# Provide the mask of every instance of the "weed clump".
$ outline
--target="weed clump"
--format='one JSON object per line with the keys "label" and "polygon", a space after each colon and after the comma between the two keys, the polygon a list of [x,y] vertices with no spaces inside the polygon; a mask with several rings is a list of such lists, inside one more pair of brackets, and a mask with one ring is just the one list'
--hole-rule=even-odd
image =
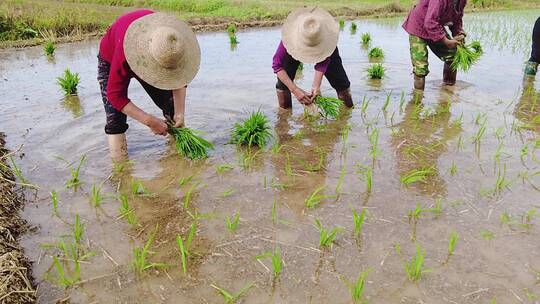
{"label": "weed clump", "polygon": [[196,134],[201,132],[199,132],[189,128],[176,128],[169,125],[169,133],[174,137],[177,151],[180,156],[186,157],[190,159],[202,159],[208,157],[208,150],[214,150],[214,145]]}
{"label": "weed clump", "polygon": [[480,59],[483,54],[483,50],[481,46],[479,41],[476,40],[471,43],[467,45],[458,45],[454,59],[451,64],[451,68],[455,71],[460,70],[466,72]]}
{"label": "weed clump", "polygon": [[371,48],[368,54],[368,57],[371,59],[380,59],[384,58],[384,53],[382,49],[378,47]]}
{"label": "weed clump", "polygon": [[385,70],[384,66],[380,63],[377,63],[368,68],[367,72],[370,79],[383,79],[385,75]]}
{"label": "weed clump", "polygon": [[339,116],[340,108],[341,104],[343,103],[340,99],[336,98],[329,97],[317,96],[315,99],[314,103],[318,106],[320,114],[325,118],[329,117],[335,119]]}
{"label": "weed clump", "polygon": [[267,141],[273,137],[270,131],[270,126],[267,117],[259,110],[255,112],[252,112],[250,116],[245,120],[241,123],[237,123],[235,124],[231,140],[231,144],[232,143],[239,145],[245,145],[249,147],[256,146],[262,148],[266,145]]}
{"label": "weed clump", "polygon": [[59,85],[66,95],[73,95],[77,94],[77,87],[80,81],[80,78],[78,73],[73,73],[68,69],[67,68],[64,72],[63,76],[58,77],[57,80],[58,85]]}

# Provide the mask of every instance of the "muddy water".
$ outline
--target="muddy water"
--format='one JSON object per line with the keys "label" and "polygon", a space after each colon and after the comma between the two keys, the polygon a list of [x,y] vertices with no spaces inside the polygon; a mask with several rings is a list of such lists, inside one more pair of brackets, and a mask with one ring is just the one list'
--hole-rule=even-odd
{"label": "muddy water", "polygon": [[[486,303],[495,298],[498,303],[532,303],[539,292],[540,220],[533,212],[539,207],[539,127],[534,119],[540,112],[536,103],[540,82],[522,82],[522,63],[527,59],[532,25],[539,11],[471,15],[465,21],[471,38],[480,39],[486,52],[481,61],[452,88],[441,86],[442,64],[431,55],[427,90],[422,98],[413,96],[407,37],[400,28],[400,18],[358,22],[358,34],[350,34],[347,26],[340,38],[340,51],[351,79],[356,108],[334,121],[310,122],[302,118],[302,109],[296,105],[292,113],[277,111],[270,61],[279,39],[279,29],[239,32],[240,44],[231,52],[225,33],[199,35],[203,56],[201,71],[189,89],[186,123],[205,132],[217,148],[207,161],[190,162],[179,159],[167,139],[151,135],[146,128],[131,122],[128,137],[130,163],[115,170],[109,161],[103,129],[104,117],[96,77],[97,41],[59,46],[54,62],[46,59],[39,48],[3,52],[0,61],[1,130],[7,133],[11,150],[22,146],[23,159],[16,159],[29,181],[41,189],[27,193],[30,201],[23,215],[36,229],[21,240],[34,265],[34,274],[39,283],[39,303],[49,303],[63,299],[72,303],[211,303],[223,301],[211,284],[236,292],[252,282],[253,286],[240,299],[245,303],[350,303],[350,297],[344,279],[354,281],[361,271],[369,271],[364,292],[370,303]],[[268,150],[252,153],[227,144],[232,125],[259,107],[269,117],[274,133],[274,142],[282,146],[278,154]],[[54,284],[57,273],[51,256],[65,257],[48,245],[69,238],[77,213],[86,227],[80,251],[92,254],[81,263],[81,282],[67,290]],[[384,48],[387,77],[379,82],[366,79],[367,51],[359,43],[361,32],[371,32],[373,45]],[[132,268],[133,248],[141,246],[157,230],[148,261],[170,264],[168,269],[149,270],[138,276]],[[192,243],[187,275],[182,274],[175,236],[186,236],[194,217],[198,218],[197,233]],[[81,74],[79,96],[65,99],[54,81],[67,67]],[[416,243],[426,252],[425,267],[429,269],[417,283],[408,282],[403,264],[414,256]],[[87,156],[81,170],[82,187],[76,192],[64,186],[70,171],[60,157],[75,163],[83,155]],[[273,280],[269,258],[258,262],[254,256],[279,248],[285,264],[281,279]],[[332,248],[319,249],[319,235],[314,223],[317,217],[325,227],[342,227]],[[130,97],[147,111],[159,114],[136,81],[130,87]],[[404,186],[399,179],[414,169],[431,167],[432,171],[425,181]],[[127,194],[136,223],[130,226],[120,214],[117,193]],[[354,238],[351,208],[367,210],[367,218],[360,237]],[[307,209],[303,201],[321,186],[327,198],[314,209]],[[426,210],[439,202],[442,212],[423,212],[418,219],[409,220],[408,213],[419,204]],[[98,208],[89,203],[93,185],[101,185],[105,198]],[[312,66],[306,66],[297,83],[308,90],[313,75]],[[240,223],[235,233],[227,231],[224,218],[240,213]],[[459,235],[454,255],[448,258],[448,237],[455,230]],[[131,192],[132,181],[140,181],[147,192],[138,196]],[[54,215],[49,192],[55,190],[59,194],[58,213]],[[374,159],[369,136],[378,129],[377,153]],[[478,145],[472,141],[485,120],[485,132]],[[364,171],[373,171],[373,187],[368,191]],[[504,176],[505,187],[496,192],[497,176]],[[323,95],[334,95],[327,82],[323,83]],[[218,165],[232,165],[232,171],[217,172]],[[72,261],[60,259],[62,265],[73,267]],[[391,98],[387,109],[382,111],[387,97]],[[400,244],[401,255],[396,254],[395,245]],[[178,180],[193,178],[180,186]]]}

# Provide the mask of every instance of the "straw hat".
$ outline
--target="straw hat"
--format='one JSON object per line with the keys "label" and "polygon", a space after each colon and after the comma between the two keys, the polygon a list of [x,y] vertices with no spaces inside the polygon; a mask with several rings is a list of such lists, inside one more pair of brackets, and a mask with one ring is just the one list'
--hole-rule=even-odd
{"label": "straw hat", "polygon": [[339,34],[339,26],[333,17],[326,11],[318,7],[304,7],[296,10],[290,13],[285,22],[282,28],[282,40],[285,47],[290,55],[297,60],[306,63],[317,63],[323,61],[333,53],[337,45]]}
{"label": "straw hat", "polygon": [[129,26],[124,39],[124,50],[127,62],[134,73],[143,80],[154,87],[165,90],[172,90],[184,87],[193,80],[199,69],[200,63],[200,48],[196,36],[187,24],[179,20],[173,15],[162,13],[153,13],[139,18]]}

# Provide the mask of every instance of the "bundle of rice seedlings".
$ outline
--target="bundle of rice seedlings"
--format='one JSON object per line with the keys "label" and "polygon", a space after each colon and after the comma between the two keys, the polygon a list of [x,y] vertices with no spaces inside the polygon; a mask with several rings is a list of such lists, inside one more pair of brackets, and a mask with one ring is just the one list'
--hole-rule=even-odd
{"label": "bundle of rice seedlings", "polygon": [[270,126],[267,117],[259,110],[255,112],[252,112],[250,116],[245,120],[241,123],[237,123],[235,124],[231,140],[231,143],[234,143],[238,145],[245,145],[249,147],[256,146],[260,148],[264,147],[269,139],[273,137],[270,131]]}
{"label": "bundle of rice seedlings", "polygon": [[357,24],[354,22],[352,22],[350,28],[351,33],[354,33],[352,34],[356,33],[357,29]]}
{"label": "bundle of rice seedlings", "polygon": [[315,99],[314,103],[318,106],[320,114],[324,117],[326,118],[330,117],[334,119],[338,117],[340,111],[340,107],[343,102],[339,99],[337,98],[318,96]]}
{"label": "bundle of rice seedlings", "polygon": [[471,43],[467,45],[458,45],[457,49],[456,54],[452,63],[451,62],[451,67],[454,71],[461,70],[465,72],[469,70],[481,57],[483,54],[483,50],[481,46],[479,41],[476,40]]}
{"label": "bundle of rice seedlings", "polygon": [[384,77],[385,73],[385,69],[381,63],[378,63],[374,64],[367,70],[368,76],[371,79],[381,79]]}
{"label": "bundle of rice seedlings", "polygon": [[370,41],[371,43],[371,38],[370,34],[366,32],[367,33],[363,33],[361,37],[362,43],[365,46],[369,45]]}
{"label": "bundle of rice seedlings", "polygon": [[384,53],[382,49],[378,47],[374,47],[369,51],[368,56],[371,59],[377,59],[384,58]]}
{"label": "bundle of rice seedlings", "polygon": [[342,19],[340,19],[339,22],[339,26],[340,30],[343,30],[345,26],[345,21]]}
{"label": "bundle of rice seedlings", "polygon": [[229,24],[227,28],[227,32],[229,35],[230,36],[235,36],[237,29],[237,28],[236,24],[232,23],[230,24]]}
{"label": "bundle of rice seedlings", "polygon": [[56,48],[53,41],[49,40],[50,41],[45,42],[44,47],[44,52],[46,56],[53,56],[56,49]]}
{"label": "bundle of rice seedlings", "polygon": [[177,151],[180,156],[186,157],[190,159],[202,159],[208,157],[208,150],[214,150],[213,144],[199,136],[200,132],[189,128],[176,128],[170,125],[169,126],[169,133],[174,137]]}
{"label": "bundle of rice seedlings", "polygon": [[80,81],[80,78],[78,73],[73,73],[68,69],[66,69],[63,76],[57,78],[57,82],[66,95],[73,95],[77,93],[77,87]]}

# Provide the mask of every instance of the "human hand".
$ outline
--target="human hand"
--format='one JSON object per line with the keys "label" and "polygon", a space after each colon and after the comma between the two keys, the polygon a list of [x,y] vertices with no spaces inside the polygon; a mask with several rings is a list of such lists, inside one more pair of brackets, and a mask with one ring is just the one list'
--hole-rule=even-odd
{"label": "human hand", "polygon": [[454,40],[456,40],[462,44],[465,44],[465,39],[466,35],[464,34],[457,34],[459,35],[454,36]]}
{"label": "human hand", "polygon": [[294,89],[292,93],[294,94],[296,98],[301,104],[308,105],[312,103],[311,98],[311,96],[306,92],[300,88],[298,88],[298,87]]}
{"label": "human hand", "polygon": [[167,135],[168,127],[165,121],[159,119],[154,116],[150,115],[147,121],[146,125],[151,129],[154,134],[159,135],[165,136]]}
{"label": "human hand", "polygon": [[314,87],[313,89],[312,87],[311,96],[311,101],[314,102],[316,98],[316,97],[321,95],[320,87]]}
{"label": "human hand", "polygon": [[461,43],[458,40],[454,39],[452,39],[444,38],[443,42],[447,48],[451,49],[455,49]]}
{"label": "human hand", "polygon": [[174,126],[176,128],[181,128],[185,126],[184,118],[184,114],[182,114],[178,113],[180,114],[175,114],[173,119],[174,123],[173,127]]}

